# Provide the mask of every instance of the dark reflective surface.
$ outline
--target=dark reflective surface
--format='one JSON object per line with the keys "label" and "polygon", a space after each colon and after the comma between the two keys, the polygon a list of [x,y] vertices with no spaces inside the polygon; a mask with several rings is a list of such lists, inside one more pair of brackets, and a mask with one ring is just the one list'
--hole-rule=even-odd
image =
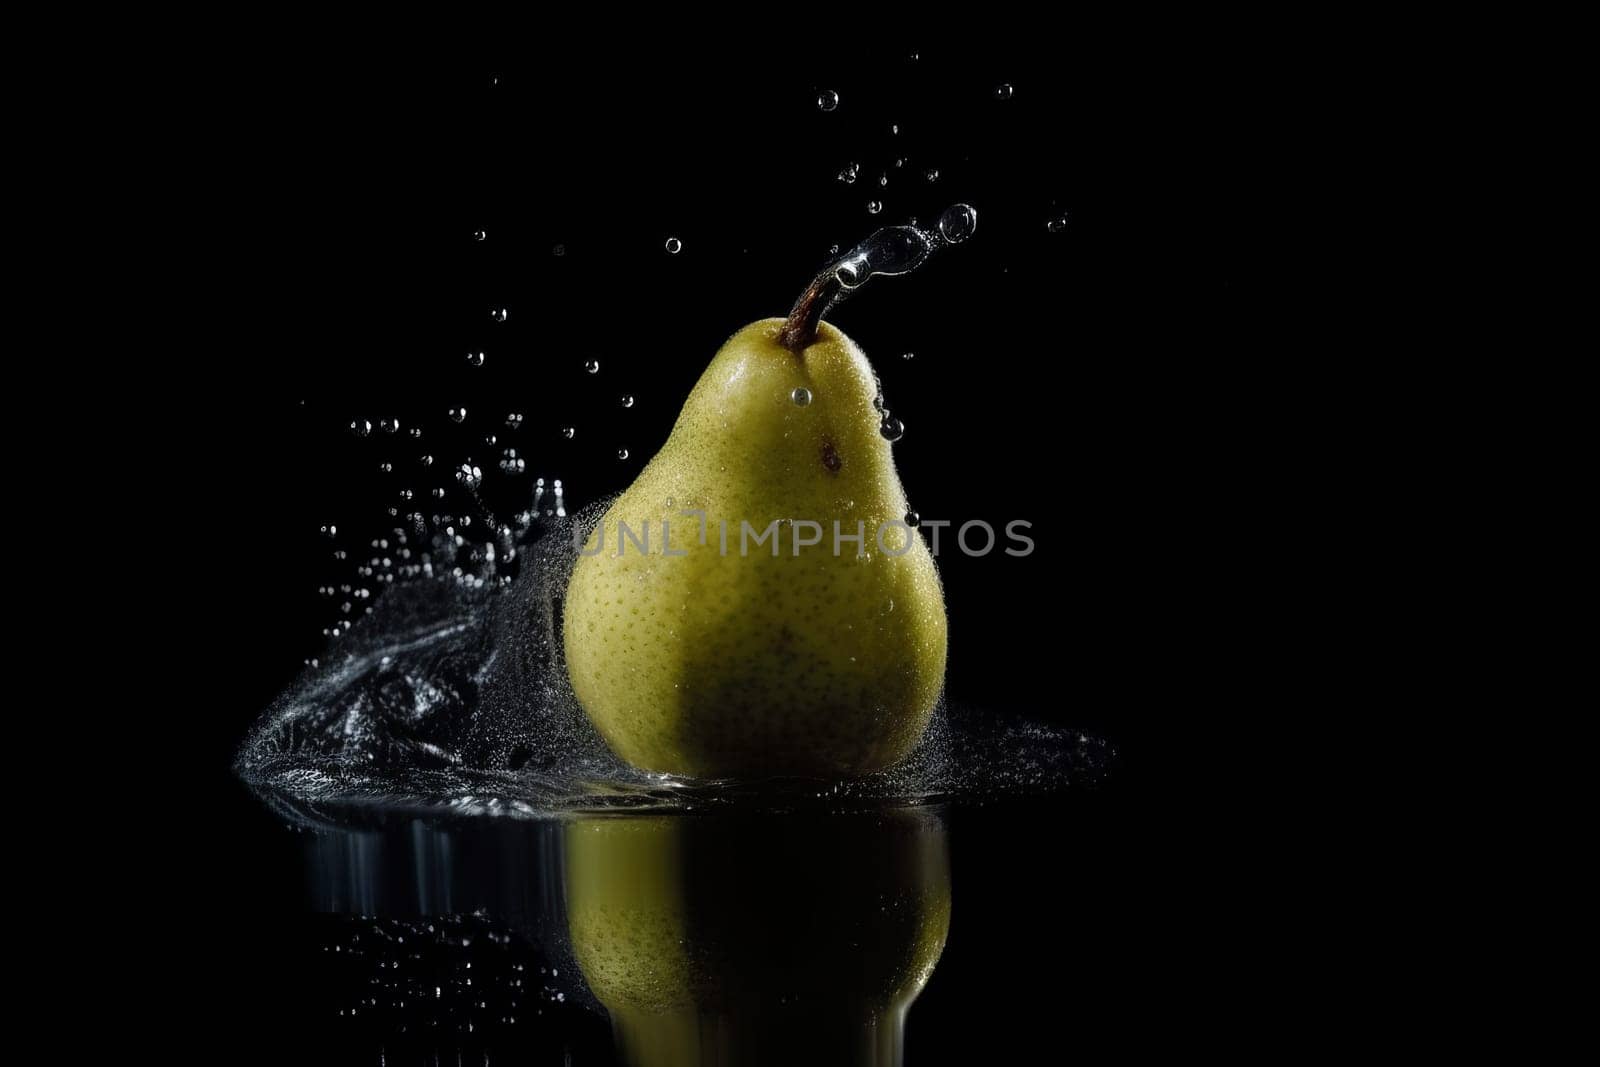
{"label": "dark reflective surface", "polygon": [[202,842],[215,879],[210,998],[256,1058],[298,1063],[847,1064],[1018,1062],[1062,1048],[1067,1026],[1077,1047],[1121,1038],[1111,1020],[1131,1003],[1124,979],[1140,966],[1129,931],[1144,887],[1131,875],[1113,782],[1046,800],[973,806],[586,815],[544,819],[456,817],[374,809],[290,820],[239,788],[231,835]]}

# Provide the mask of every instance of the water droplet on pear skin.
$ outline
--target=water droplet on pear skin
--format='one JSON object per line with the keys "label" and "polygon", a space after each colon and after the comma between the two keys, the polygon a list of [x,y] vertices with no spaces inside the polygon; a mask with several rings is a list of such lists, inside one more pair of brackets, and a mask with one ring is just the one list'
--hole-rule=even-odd
{"label": "water droplet on pear skin", "polygon": [[808,406],[812,400],[812,394],[810,390],[804,387],[796,387],[791,394],[791,399],[794,404],[801,407]]}

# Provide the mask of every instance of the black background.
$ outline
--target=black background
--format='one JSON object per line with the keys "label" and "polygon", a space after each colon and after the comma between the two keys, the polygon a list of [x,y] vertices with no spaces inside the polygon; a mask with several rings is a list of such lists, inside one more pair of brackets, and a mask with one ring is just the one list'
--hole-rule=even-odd
{"label": "black background", "polygon": [[[665,438],[683,397],[724,338],[752,319],[782,314],[834,246],[962,201],[978,209],[977,234],[910,277],[877,280],[829,317],[866,349],[907,432],[894,451],[911,503],[926,518],[1032,521],[1032,557],[940,555],[951,625],[948,693],[965,703],[1081,727],[1113,739],[1123,759],[1101,790],[1051,805],[1019,805],[953,841],[957,901],[950,949],[911,1019],[910,1063],[956,1062],[982,1048],[1015,1063],[1073,1044],[1128,1041],[1130,1012],[1171,991],[1209,878],[1193,857],[1219,845],[1193,827],[1214,754],[1206,735],[1255,727],[1238,669],[1261,655],[1246,570],[1273,552],[1278,526],[1258,510],[1293,475],[1262,441],[1306,387],[1282,365],[1285,266],[1269,249],[1282,224],[1283,138],[1293,116],[1267,63],[1227,38],[1121,32],[991,46],[913,40],[727,54],[720,46],[568,41],[430,60],[295,55],[217,72],[195,130],[207,139],[194,187],[221,224],[194,251],[215,270],[214,358],[196,368],[217,425],[185,448],[209,529],[183,590],[195,598],[193,691],[173,750],[214,799],[173,837],[193,865],[167,879],[169,894],[189,893],[184,934],[206,944],[217,1016],[267,1049],[330,1025],[297,979],[298,844],[232,780],[226,766],[250,722],[322,645],[337,610],[316,588],[349,575],[317,528],[335,522],[350,551],[388,531],[399,488],[425,495],[468,455],[487,473],[489,499],[515,504],[519,485],[494,469],[501,447],[515,446],[533,475],[564,479],[569,509],[624,487]],[[816,108],[821,89],[841,94],[836,112]],[[346,432],[352,417],[373,421],[367,439]],[[853,185],[834,178],[849,161],[862,165]],[[392,438],[375,428],[386,415],[403,426]]]}

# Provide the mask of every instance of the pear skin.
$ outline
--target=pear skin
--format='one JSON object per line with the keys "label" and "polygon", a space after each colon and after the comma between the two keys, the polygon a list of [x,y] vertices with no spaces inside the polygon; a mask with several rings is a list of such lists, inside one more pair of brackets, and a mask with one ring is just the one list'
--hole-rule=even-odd
{"label": "pear skin", "polygon": [[665,445],[604,514],[575,565],[564,604],[563,637],[569,674],[577,699],[613,751],[636,767],[694,777],[860,775],[890,766],[910,753],[924,732],[942,687],[948,637],[943,597],[934,562],[920,535],[903,525],[908,505],[880,425],[875,374],[858,346],[827,322],[798,355],[777,342],[784,319],[749,324],[725,343],[694,387]]}

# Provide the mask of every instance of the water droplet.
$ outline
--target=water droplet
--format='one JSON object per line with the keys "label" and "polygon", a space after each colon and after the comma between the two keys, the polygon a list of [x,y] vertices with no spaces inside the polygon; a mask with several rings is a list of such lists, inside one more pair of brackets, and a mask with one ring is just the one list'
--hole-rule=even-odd
{"label": "water droplet", "polygon": [[809,405],[812,400],[812,394],[810,390],[804,387],[796,387],[791,394],[791,400],[797,406],[803,407]]}
{"label": "water droplet", "polygon": [[891,136],[897,136],[900,132],[900,128],[898,124],[892,124],[889,131]]}
{"label": "water droplet", "polygon": [[669,237],[666,241],[664,246],[667,254],[676,254],[682,250],[682,243],[677,237]]}
{"label": "water droplet", "polygon": [[880,213],[883,209],[883,202],[879,200],[872,200],[867,205],[867,210],[869,214],[876,215]]}
{"label": "water droplet", "polygon": [[557,257],[563,257],[566,253],[566,248],[564,244],[555,244],[552,249],[552,254]]}
{"label": "water droplet", "polygon": [[601,367],[598,360],[590,359],[584,364],[584,368],[588,373],[593,374],[597,373]]}
{"label": "water droplet", "polygon": [[414,494],[412,489],[406,488],[400,490],[398,496],[403,500],[409,500],[413,499]]}
{"label": "water droplet", "polygon": [[619,461],[626,461],[629,457],[629,451],[625,448],[618,450],[617,455]]}
{"label": "water droplet", "polygon": [[448,415],[451,420],[457,423],[462,423],[467,415],[466,407],[453,407],[449,409]]}
{"label": "water droplet", "polygon": [[914,51],[909,53],[907,58],[909,62],[917,62],[921,58],[919,52]]}
{"label": "water droplet", "polygon": [[463,463],[456,471],[455,476],[457,481],[468,489],[476,489],[482,484],[482,471],[470,463]]}
{"label": "water droplet", "polygon": [[475,367],[482,366],[485,361],[485,353],[481,351],[476,352],[469,352],[466,357],[468,364]]}
{"label": "water droplet", "polygon": [[1002,83],[993,89],[993,95],[996,100],[1006,100],[1011,99],[1014,94],[1014,87],[1009,83]]}
{"label": "water droplet", "polygon": [[885,416],[880,425],[880,434],[890,442],[896,442],[903,437],[905,430],[904,424],[898,417],[894,417],[885,412]]}
{"label": "water droplet", "polygon": [[414,426],[409,431],[410,437],[414,439],[420,439],[423,434],[422,428],[419,426]]}
{"label": "water droplet", "polygon": [[443,500],[446,494],[446,489],[443,487],[436,487],[431,490],[432,497],[437,500]]}
{"label": "water droplet", "polygon": [[575,436],[575,427],[566,427],[561,430],[562,436],[569,440]]}
{"label": "water droplet", "polygon": [[349,427],[349,431],[354,435],[358,437],[366,437],[371,433],[372,426],[369,420],[361,418],[351,420]]}
{"label": "water droplet", "polygon": [[425,454],[419,457],[419,462],[424,468],[431,466],[434,461],[434,457],[429,454]]}
{"label": "water droplet", "polygon": [[1047,224],[1047,230],[1052,233],[1059,233],[1063,231],[1067,228],[1068,220],[1068,216],[1064,215],[1057,218],[1049,220]]}
{"label": "water droplet", "polygon": [[633,407],[635,401],[633,395],[623,395],[620,399],[621,406],[626,409]]}
{"label": "water droplet", "polygon": [[855,163],[849,163],[837,173],[837,180],[846,184],[851,184],[855,182],[859,173],[859,165]]}
{"label": "water droplet", "polygon": [[379,427],[382,432],[390,434],[396,433],[400,427],[398,419],[392,418],[382,418],[379,423]]}
{"label": "water droplet", "polygon": [[939,181],[940,176],[940,171],[936,168],[929,168],[924,175],[926,181],[930,183]]}
{"label": "water droplet", "polygon": [[486,240],[487,235],[486,231],[481,229],[474,232],[473,236],[476,241],[482,241]]}
{"label": "water droplet", "polygon": [[337,526],[329,524],[320,527],[320,533],[329,538],[333,538],[337,536]]}
{"label": "water droplet", "polygon": [[939,231],[948,243],[959,243],[972,235],[976,226],[977,212],[967,204],[958,204],[946,209],[939,219],[938,224]]}
{"label": "water droplet", "polygon": [[909,351],[902,353],[902,359],[908,361],[912,360],[915,356],[914,352]]}
{"label": "water droplet", "polygon": [[896,159],[894,166],[897,170],[903,168],[907,162],[907,158],[902,157]]}
{"label": "water droplet", "polygon": [[490,311],[490,316],[493,321],[500,323],[507,321],[508,317],[508,311],[504,308],[497,308]]}
{"label": "water droplet", "polygon": [[886,187],[889,182],[889,176],[887,172],[885,172],[880,175],[879,182],[880,187]]}
{"label": "water droplet", "polygon": [[840,101],[839,94],[835,91],[830,89],[821,91],[818,95],[817,100],[817,105],[822,112],[830,112],[836,109]]}
{"label": "water droplet", "polygon": [[389,461],[384,461],[379,464],[379,470],[383,473],[391,473],[393,470],[393,464]]}
{"label": "water droplet", "polygon": [[914,511],[908,511],[904,518],[906,525],[912,528],[916,528],[920,526],[920,515]]}
{"label": "water droplet", "polygon": [[520,413],[512,412],[506,416],[505,423],[508,427],[514,430],[520,429],[524,421],[524,416]]}
{"label": "water droplet", "polygon": [[488,434],[483,437],[483,442],[486,446],[493,447],[497,444],[497,436],[493,434]]}

